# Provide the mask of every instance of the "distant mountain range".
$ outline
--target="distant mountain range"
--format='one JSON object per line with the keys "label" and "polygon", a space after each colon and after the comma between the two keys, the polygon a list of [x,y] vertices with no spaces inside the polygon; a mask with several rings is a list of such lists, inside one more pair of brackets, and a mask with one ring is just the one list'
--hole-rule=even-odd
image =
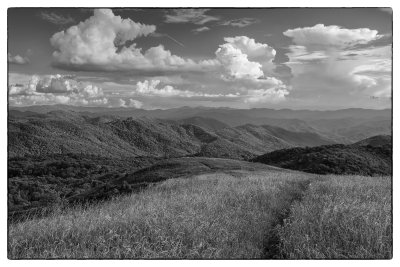
{"label": "distant mountain range", "polygon": [[214,119],[199,117],[186,118],[174,121],[168,120],[145,118],[123,118],[110,115],[90,116],[86,113],[82,113],[70,111],[51,111],[47,113],[38,113],[31,111],[10,110],[9,114],[8,127],[8,151],[10,157],[33,155],[46,155],[66,153],[81,154],[95,154],[107,157],[133,157],[137,156],[160,157],[201,156],[240,159],[247,159],[274,150],[298,146],[314,146],[334,143],[334,141],[315,132],[307,131],[291,131],[280,127],[249,124],[233,127]]}
{"label": "distant mountain range", "polygon": [[263,108],[249,109],[214,108],[198,107],[194,108],[186,107],[162,110],[160,109],[148,110],[129,108],[78,107],[63,105],[47,105],[45,106],[10,107],[10,115],[23,117],[33,113],[45,114],[52,111],[73,111],[91,117],[100,117],[104,121],[104,116],[110,118],[127,118],[131,117],[135,119],[158,119],[167,120],[172,123],[183,124],[190,124],[198,126],[208,131],[217,131],[226,128],[239,126],[248,124],[257,125],[265,125],[274,126],[285,129],[292,132],[307,132],[317,134],[323,138],[332,142],[349,144],[375,135],[391,135],[391,125],[392,109],[379,110],[367,109],[348,109],[328,111],[308,110],[298,110],[282,109],[278,110]]}
{"label": "distant mountain range", "polygon": [[298,147],[274,151],[257,157],[251,161],[289,169],[320,174],[348,174],[371,175],[391,175],[392,169],[392,141],[391,136],[383,135],[379,135],[348,145],[339,144],[304,148]]}

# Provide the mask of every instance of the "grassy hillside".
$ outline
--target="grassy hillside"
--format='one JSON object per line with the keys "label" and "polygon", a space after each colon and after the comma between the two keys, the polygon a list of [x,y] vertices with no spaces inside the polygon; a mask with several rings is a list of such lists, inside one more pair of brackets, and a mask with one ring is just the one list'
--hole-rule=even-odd
{"label": "grassy hillside", "polygon": [[9,234],[8,257],[13,259],[18,258],[220,258],[231,259],[272,257],[274,252],[271,245],[276,241],[272,231],[292,202],[300,197],[312,176],[310,175],[285,171],[250,171],[239,170],[226,173],[217,172],[181,179],[171,179],[137,194],[118,198],[111,201],[85,207],[78,207],[40,219],[36,219],[10,225]]}
{"label": "grassy hillside", "polygon": [[47,213],[61,205],[70,206],[78,202],[99,201],[120,195],[140,191],[154,184],[169,179],[183,176],[188,177],[204,173],[209,173],[217,171],[246,170],[277,170],[277,168],[257,163],[227,159],[205,158],[192,157],[171,159],[140,158],[112,159],[97,156],[77,155],[54,155],[50,157],[29,157],[21,159],[13,159],[9,161],[9,168],[8,207],[10,220],[19,220],[31,216],[40,216]]}
{"label": "grassy hillside", "polygon": [[192,258],[232,259],[279,258],[302,259],[314,258],[369,259],[386,259],[392,257],[391,188],[391,177],[333,176],[316,176],[309,174],[274,169],[253,171],[243,170],[216,172],[168,180],[137,193],[104,202],[56,211],[44,218],[29,220],[9,225],[8,257],[12,259],[29,258]]}
{"label": "grassy hillside", "polygon": [[70,202],[93,200],[99,200],[108,199],[120,193],[136,192],[163,181],[169,179],[180,177],[189,177],[196,175],[207,173],[212,173],[218,171],[245,170],[250,171],[263,170],[284,171],[278,168],[258,163],[252,163],[244,161],[216,158],[194,157],[184,157],[182,158],[170,159],[162,160],[148,167],[142,168],[134,172],[129,172],[115,177],[106,184],[101,184],[69,198]]}
{"label": "grassy hillside", "polygon": [[378,136],[352,145],[332,145],[313,147],[284,149],[271,152],[255,158],[251,161],[258,162],[289,169],[298,170],[312,173],[323,174],[350,174],[373,175],[390,175],[392,171],[392,146],[391,139],[387,136]]}
{"label": "grassy hillside", "polygon": [[291,215],[285,221],[283,225],[278,227],[280,254],[281,258],[301,259],[392,259],[392,214],[391,177],[332,176],[328,176],[311,184],[302,201],[294,204],[291,209]]}

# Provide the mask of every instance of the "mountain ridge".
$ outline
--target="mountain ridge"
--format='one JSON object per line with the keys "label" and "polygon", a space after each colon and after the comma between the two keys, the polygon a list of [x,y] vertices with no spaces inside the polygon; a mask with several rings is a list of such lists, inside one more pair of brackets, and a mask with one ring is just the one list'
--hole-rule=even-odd
{"label": "mountain ridge", "polygon": [[187,123],[196,125],[211,131],[220,130],[227,126],[234,127],[247,124],[276,126],[290,131],[299,132],[314,132],[323,137],[332,140],[336,143],[342,143],[349,144],[375,135],[386,134],[391,134],[392,123],[391,119],[392,113],[391,109],[376,110],[370,109],[350,109],[319,111],[320,110],[297,110],[283,109],[277,110],[264,108],[252,109],[210,108],[202,107],[194,108],[188,107],[168,109],[147,110],[130,108],[111,108],[89,107],[79,107],[60,105],[49,106],[10,107],[8,115],[22,117],[31,115],[36,112],[38,117],[42,116],[47,113],[58,110],[71,111],[80,113],[88,117],[96,117],[107,116],[117,118],[126,118],[130,117],[137,118],[146,117],[150,119],[158,119],[167,120],[178,124]]}
{"label": "mountain ridge", "polygon": [[[273,150],[296,146],[311,146],[334,142],[315,133],[305,132],[301,133],[289,131],[282,128],[270,126],[249,125],[234,127],[225,127],[219,130],[208,130],[193,124],[187,124],[171,123],[167,120],[143,118],[120,118],[112,116],[87,116],[78,112],[64,111],[52,111],[42,115],[30,114],[23,117],[19,112],[16,116],[10,114],[8,125],[9,156],[39,155],[59,153],[90,153],[113,157],[151,156],[156,157],[176,157],[194,155],[224,157],[244,159]],[[295,136],[306,136],[303,139]],[[232,154],[231,148],[236,148]]]}

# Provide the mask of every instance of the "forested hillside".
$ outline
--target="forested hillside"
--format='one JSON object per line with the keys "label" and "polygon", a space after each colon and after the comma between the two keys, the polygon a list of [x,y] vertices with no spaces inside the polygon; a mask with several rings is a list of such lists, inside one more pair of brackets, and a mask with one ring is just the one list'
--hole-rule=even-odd
{"label": "forested hillside", "polygon": [[299,147],[274,151],[255,158],[252,161],[280,167],[290,169],[320,174],[350,174],[373,175],[390,175],[392,172],[392,142],[390,136],[376,136],[371,138],[361,141],[351,145],[346,145],[340,144],[312,147],[307,147],[303,148]]}
{"label": "forested hillside", "polygon": [[[33,155],[32,156],[69,153],[76,154],[92,154],[115,158],[144,156],[159,157],[175,157],[191,155],[198,155],[214,157],[240,158],[246,158],[279,149],[297,146],[310,146],[333,143],[331,140],[312,132],[292,132],[279,127],[247,125],[235,127],[226,127],[214,120],[201,120],[202,127],[183,121],[181,124],[158,119],[138,118],[121,118],[109,116],[93,117],[70,111],[53,111],[46,114],[29,113],[24,115],[11,113],[9,118],[8,129],[9,157]],[[200,121],[196,118],[195,123]]]}

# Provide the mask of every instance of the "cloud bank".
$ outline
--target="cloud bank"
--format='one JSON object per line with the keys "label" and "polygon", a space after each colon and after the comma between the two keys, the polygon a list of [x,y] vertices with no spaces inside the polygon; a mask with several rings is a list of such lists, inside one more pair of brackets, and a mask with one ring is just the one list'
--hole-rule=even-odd
{"label": "cloud bank", "polygon": [[[109,107],[116,106],[121,106],[119,99],[113,99],[104,93],[101,87],[85,82],[78,82],[72,76],[56,74],[58,75],[49,75],[41,76],[33,75],[27,84],[13,84],[8,87],[9,103],[13,106],[41,105],[56,104],[80,105],[87,106],[105,106]],[[131,99],[128,106],[141,107],[140,101]]]}

